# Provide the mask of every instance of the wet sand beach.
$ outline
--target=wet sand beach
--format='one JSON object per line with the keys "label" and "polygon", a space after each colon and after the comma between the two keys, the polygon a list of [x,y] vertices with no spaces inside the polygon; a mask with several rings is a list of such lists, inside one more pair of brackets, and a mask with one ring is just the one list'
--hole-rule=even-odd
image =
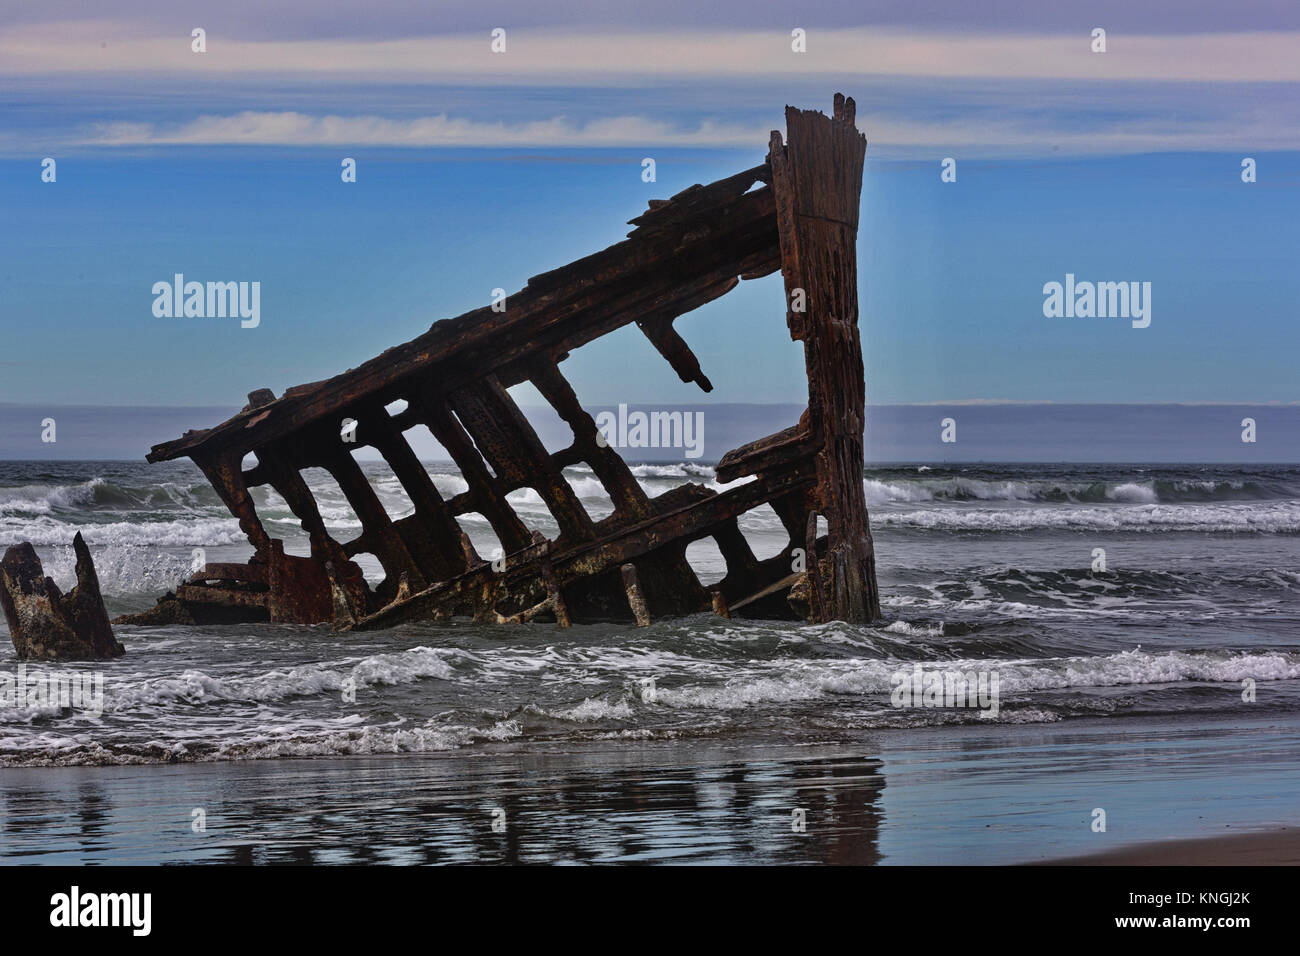
{"label": "wet sand beach", "polygon": [[[1217,721],[1164,721],[1118,734],[1115,720],[1027,726],[969,726],[876,732],[836,743],[773,746],[739,740],[506,745],[422,755],[0,770],[0,862],[114,864],[203,863],[740,863],[922,864],[1294,862],[1300,789],[1300,720]],[[1106,833],[1091,828],[1097,806],[1107,810]]]}

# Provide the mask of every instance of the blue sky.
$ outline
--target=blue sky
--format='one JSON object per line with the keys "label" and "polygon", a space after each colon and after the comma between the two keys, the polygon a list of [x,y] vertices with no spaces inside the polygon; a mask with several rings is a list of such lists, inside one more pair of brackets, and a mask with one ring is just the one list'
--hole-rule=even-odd
{"label": "blue sky", "polygon": [[[968,3],[788,4],[478,4],[469,12],[446,5],[307,3],[127,3],[106,14],[92,5],[54,2],[0,16],[0,402],[230,406],[255,387],[282,388],[332,375],[542,272],[619,240],[647,202],[760,162],[786,103],[827,110],[836,89],[854,96],[869,143],[860,236],[861,316],[869,402],[1295,402],[1300,349],[1295,323],[1300,280],[1300,14],[1293,4],[1067,4],[1001,3],[975,17]],[[802,357],[785,332],[778,277],[755,281],[677,323],[725,402],[800,402],[805,394]],[[575,352],[565,369],[590,404],[700,402],[632,328]],[[260,281],[263,319],[256,330],[225,319],[155,319],[151,286],[180,272],[190,279]],[[1070,272],[1080,279],[1152,282],[1152,322],[1044,318],[1042,286]],[[339,182],[341,157],[358,159],[358,183]],[[490,53],[489,30],[507,29],[507,53]],[[807,29],[808,53],[790,52],[791,28]],[[208,53],[190,52],[192,27],[207,29]],[[1241,157],[1257,160],[1258,182],[1240,182]],[[39,181],[44,156],[58,160],[57,183]],[[942,158],[957,159],[957,183],[939,181]],[[1107,29],[1107,53],[1090,52],[1092,28]],[[641,159],[656,158],[658,182],[641,182]]]}

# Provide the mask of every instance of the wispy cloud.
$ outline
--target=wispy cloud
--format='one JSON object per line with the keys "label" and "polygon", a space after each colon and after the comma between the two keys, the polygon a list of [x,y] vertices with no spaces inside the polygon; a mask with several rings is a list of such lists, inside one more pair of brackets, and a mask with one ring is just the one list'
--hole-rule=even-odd
{"label": "wispy cloud", "polygon": [[[116,122],[96,124],[79,139],[79,145],[110,147],[212,145],[371,147],[726,147],[761,148],[767,142],[769,126],[707,120],[685,126],[638,114],[578,120],[565,116],[513,123],[439,115],[403,119],[372,115],[317,115],[292,111],[243,111],[227,115],[206,115],[175,124]],[[1029,118],[993,118],[982,116],[926,122],[870,112],[858,114],[858,126],[866,131],[874,152],[941,148],[961,151],[966,157],[1059,152],[1076,155],[1229,150],[1247,145],[1252,151],[1300,149],[1300,123],[1278,124],[1262,117],[1224,125],[1211,115],[1196,122],[1161,122],[1133,119],[1083,130],[1052,114]]]}
{"label": "wispy cloud", "polygon": [[[0,74],[29,98],[13,123],[0,124],[0,152],[25,152],[31,148],[214,145],[353,147],[763,147],[786,102],[825,108],[833,89],[857,95],[859,120],[877,156],[987,156],[1124,154],[1170,151],[1300,150],[1300,31],[1173,34],[1109,33],[1107,53],[1091,53],[1090,31],[1035,33],[932,32],[917,28],[808,29],[806,54],[791,52],[789,32],[671,27],[593,32],[573,28],[508,30],[506,53],[492,54],[488,30],[407,38],[357,37],[270,39],[224,34],[213,21],[204,54],[192,53],[186,27],[162,36],[156,22],[76,20],[0,26]],[[49,111],[29,109],[43,99]]]}
{"label": "wispy cloud", "polygon": [[481,121],[444,115],[404,119],[368,116],[310,115],[298,112],[243,112],[226,116],[202,116],[176,127],[163,128],[147,123],[116,122],[97,126],[85,142],[97,145],[249,145],[466,147],[569,146],[595,147],[654,144],[664,146],[760,146],[767,141],[767,129],[706,121],[686,129],[643,116],[623,116],[576,122],[564,116],[519,123]]}
{"label": "wispy cloud", "polygon": [[1110,81],[1300,82],[1300,32],[1250,32],[1182,35],[1112,34],[1106,54],[1091,52],[1089,32],[1041,34],[954,34],[892,29],[808,29],[807,53],[792,53],[789,32],[728,31],[723,38],[713,29],[600,32],[532,29],[509,32],[506,53],[491,53],[488,32],[398,39],[256,40],[225,36],[216,27],[207,34],[207,53],[191,53],[189,31],[159,36],[156,27],[114,20],[26,24],[0,30],[0,72],[9,75],[145,75],[163,73],[218,75],[332,75],[384,81],[432,81],[450,79],[462,84],[571,83],[578,79],[613,81],[638,77],[899,76]]}

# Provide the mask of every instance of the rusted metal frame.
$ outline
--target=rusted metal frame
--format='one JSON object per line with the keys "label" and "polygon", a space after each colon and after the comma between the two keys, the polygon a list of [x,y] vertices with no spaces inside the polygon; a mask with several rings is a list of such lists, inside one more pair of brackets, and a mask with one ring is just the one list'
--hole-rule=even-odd
{"label": "rusted metal frame", "polygon": [[[721,297],[736,287],[743,255],[739,253],[732,254],[725,248],[705,251],[692,263],[669,264],[649,275],[622,282],[618,289],[605,288],[603,294],[565,324],[552,324],[540,330],[530,340],[511,343],[498,358],[503,369],[520,367],[520,363],[538,354],[571,352],[592,341],[638,320],[654,323],[674,319]],[[776,245],[774,224],[760,224],[760,232],[751,240],[762,244],[765,256]],[[507,388],[516,382],[502,379]]]}
{"label": "rusted metal frame", "polygon": [[727,564],[729,570],[735,570],[747,575],[752,574],[757,568],[759,563],[748,541],[740,530],[737,520],[733,519],[719,528],[712,536],[717,544]]}
{"label": "rusted metal frame", "polygon": [[724,523],[711,535],[725,561],[727,572],[724,578],[713,587],[723,591],[730,600],[758,589],[756,578],[759,571],[759,562],[748,542],[740,530],[736,518]]}
{"label": "rusted metal frame", "polygon": [[638,627],[646,627],[651,625],[651,619],[646,602],[639,583],[636,565],[630,562],[622,565],[620,571],[629,606],[635,618]]}
{"label": "rusted metal frame", "polygon": [[[774,131],[769,152],[787,299],[787,320],[793,338],[804,342],[809,390],[809,422],[821,448],[817,457],[819,497],[828,520],[832,580],[827,582],[828,599],[817,619],[841,619],[851,623],[866,623],[880,616],[874,556],[862,479],[865,400],[862,354],[858,330],[856,239],[865,139],[854,126],[854,103],[837,94],[832,119],[817,112],[786,108],[788,144]],[[802,290],[806,312],[794,310],[796,290]]]}
{"label": "rusted metal frame", "polygon": [[467,566],[461,538],[462,530],[455,521],[425,468],[398,428],[392,417],[371,411],[358,420],[358,435],[378,451],[392,470],[410,499],[415,510],[414,515],[396,522],[408,547],[419,562],[427,581],[440,580],[463,572]]}
{"label": "rusted metal frame", "polygon": [[814,457],[818,450],[818,445],[814,437],[798,424],[774,434],[747,444],[726,453],[720,460],[715,470],[717,481],[727,483],[746,476],[757,474],[775,467],[782,467],[802,459]]}
{"label": "rusted metal frame", "polygon": [[[738,599],[727,608],[728,612],[725,616],[734,616],[734,612],[740,612],[773,596],[784,592],[788,593],[792,586],[798,583],[802,575],[795,573],[790,573],[775,579],[769,584],[755,592]],[[741,613],[741,617],[750,616]]]}
{"label": "rusted metal frame", "polygon": [[217,604],[228,607],[267,608],[270,596],[268,591],[258,591],[214,585],[182,584],[177,587],[176,594],[180,600],[209,604]]}
{"label": "rusted metal frame", "polygon": [[673,326],[673,319],[655,318],[657,319],[638,319],[637,325],[660,354],[666,359],[683,382],[697,384],[705,393],[713,391],[713,384],[703,372],[698,358]]}
{"label": "rusted metal frame", "polygon": [[821,562],[817,547],[817,524],[818,514],[812,510],[807,517],[805,545],[809,591],[810,614],[815,622],[829,620],[826,606],[827,598],[824,581],[821,572]]}
{"label": "rusted metal frame", "polygon": [[[332,605],[330,583],[326,565],[312,558],[285,555],[283,541],[273,538],[270,553],[267,608],[272,623],[312,624],[328,622],[332,619]],[[355,575],[364,589],[364,581],[358,568]]]}
{"label": "rusted metal frame", "polygon": [[[816,489],[810,489],[809,491],[775,498],[769,502],[789,536],[792,545],[802,547],[804,541],[807,515],[818,507]],[[809,455],[810,462],[815,466]]]}
{"label": "rusted metal frame", "polygon": [[648,518],[654,513],[649,499],[627,464],[612,448],[598,441],[599,432],[593,418],[581,405],[576,393],[555,364],[540,361],[532,370],[530,380],[562,420],[566,422],[573,432],[576,461],[586,461],[610,497],[616,512],[631,520]]}
{"label": "rusted metal frame", "polygon": [[659,514],[654,518],[628,527],[610,538],[584,545],[555,556],[553,564],[562,583],[633,560],[669,544],[684,546],[700,538],[710,536],[719,525],[764,503],[772,497],[812,486],[817,478],[811,471],[792,469],[718,493],[711,493]]}
{"label": "rusted metal frame", "polygon": [[345,445],[335,426],[324,420],[305,430],[298,445],[302,458],[307,464],[321,467],[331,474],[362,524],[363,532],[358,538],[344,544],[344,551],[350,556],[365,552],[373,553],[383,568],[386,577],[378,592],[381,597],[395,592],[401,573],[406,572],[415,586],[421,589],[427,585],[424,576],[362,469]]}
{"label": "rusted metal frame", "polygon": [[[710,534],[719,525],[775,496],[794,493],[813,487],[817,478],[811,470],[792,469],[719,493],[709,492],[655,517],[626,527],[608,538],[549,554],[558,588],[590,578],[632,562],[637,562],[668,544],[681,546]],[[426,592],[414,595],[408,607],[390,606],[357,622],[357,628],[366,630],[389,626],[407,620],[423,619],[439,608],[463,601],[494,574],[485,565],[459,577],[433,586]],[[500,578],[501,586],[510,593],[522,593],[541,574],[537,563],[524,561],[508,568]],[[702,609],[709,607],[707,594]]]}
{"label": "rusted metal frame", "polygon": [[555,466],[537,434],[513,400],[493,375],[489,375],[480,384],[452,393],[451,404],[462,424],[474,439],[475,444],[501,480],[505,493],[530,486],[542,497],[559,526],[561,538],[575,541],[594,537],[593,522],[559,469]]}
{"label": "rusted metal frame", "polygon": [[557,584],[552,567],[548,558],[544,556],[541,560],[541,571],[543,582],[547,592],[547,604],[554,615],[558,626],[565,628],[571,626],[571,622],[563,595]]}
{"label": "rusted metal frame", "polygon": [[557,292],[561,295],[551,299],[546,308],[563,301],[563,296],[574,289],[620,277],[626,278],[644,269],[657,270],[675,259],[688,259],[695,255],[730,246],[757,220],[771,215],[771,190],[764,187],[744,194],[733,195],[707,208],[656,229],[635,229],[628,234],[629,238],[560,267],[532,277],[527,282],[525,292],[551,297]]}
{"label": "rusted metal frame", "polygon": [[271,540],[256,512],[256,506],[245,483],[242,465],[243,452],[223,451],[211,457],[204,455],[196,457],[195,462],[212,485],[225,505],[236,518],[242,531],[247,537],[255,552],[253,561],[265,562]]}
{"label": "rusted metal frame", "polygon": [[291,511],[298,518],[301,529],[309,535],[313,557],[321,561],[336,560],[347,560],[341,544],[330,536],[313,495],[297,467],[280,451],[273,452],[268,450],[258,455],[260,464],[255,471],[258,477],[258,482],[267,484],[284,499]]}
{"label": "rusted metal frame", "polygon": [[[448,501],[452,514],[463,514],[472,509],[484,515],[498,538],[505,555],[528,547],[533,542],[529,530],[505,500],[505,492],[499,480],[488,471],[481,454],[461,424],[441,399],[419,395],[410,400],[421,408],[425,423],[435,438],[450,454],[469,485],[469,491]],[[469,509],[464,504],[473,504]]]}
{"label": "rusted metal frame", "polygon": [[[719,541],[719,546],[728,562],[728,573],[723,579],[711,586],[711,590],[722,595],[729,610],[739,610],[772,593],[775,586],[783,582],[787,587],[801,576],[795,569],[794,552],[796,547],[802,550],[802,545],[791,541],[777,554],[759,561],[749,550],[750,561],[745,561],[743,555],[734,561]],[[729,523],[722,528],[725,533],[733,523]],[[745,541],[746,550],[749,544]]]}
{"label": "rusted metal frame", "polygon": [[[507,590],[516,603],[540,587],[554,605],[566,580],[589,584],[611,570],[611,541],[651,595],[657,578],[678,578],[672,589],[686,596],[700,587],[684,558],[686,543],[713,533],[728,560],[728,576],[713,594],[723,613],[734,591],[783,573],[796,542],[799,517],[828,514],[829,598],[813,618],[858,620],[878,614],[873,553],[861,485],[863,389],[857,328],[854,250],[864,142],[853,126],[853,103],[837,96],[834,119],[788,109],[789,147],[774,133],[770,165],[681,193],[637,219],[629,241],[533,279],[504,312],[483,309],[436,324],[428,333],[339,377],[289,390],[278,403],[268,391],[223,426],[154,448],[150,461],[185,454],[227,462],[279,435],[308,436],[366,526],[362,537],[343,546],[346,553],[372,549],[385,565],[384,595],[440,613],[463,599],[486,617]],[[671,326],[676,317],[729,291],[741,279],[769,273],[780,267],[788,290],[803,289],[808,312],[786,308],[792,337],[805,343],[810,402],[799,426],[728,453],[718,470],[720,482],[754,474],[758,480],[724,493],[730,506],[753,497],[718,526],[699,525],[719,507],[711,491],[691,484],[649,501],[619,455],[596,446],[594,425],[562,378],[561,401],[572,395],[574,445],[549,456],[505,389],[549,365],[572,349],[635,320],[682,378],[711,388],[696,358]],[[399,458],[413,483],[425,482],[449,519],[472,509],[485,513],[509,553],[522,553],[524,526],[504,498],[513,488],[532,487],[542,494],[561,526],[565,547],[510,570],[517,583],[485,575],[485,565],[428,589],[424,582],[441,577],[426,553],[428,516],[409,489],[417,514],[392,523],[355,460],[318,433],[332,415],[363,407],[365,428],[387,436],[389,467]],[[471,490],[443,503],[400,431],[423,420],[461,466]],[[791,546],[774,558],[757,563],[735,524],[735,514],[770,500],[791,536]],[[562,467],[585,459],[612,495],[616,516],[594,525],[563,477]],[[216,485],[265,561],[250,526],[261,529],[253,508],[239,504],[234,482]],[[419,399],[394,419],[376,407],[418,387]],[[410,600],[412,568],[393,571],[403,552],[428,574]],[[733,604],[740,608],[789,584],[782,578]],[[242,477],[244,485],[264,477],[261,465]],[[461,531],[462,559],[477,558]],[[809,560],[817,574],[817,540],[811,539]],[[580,536],[597,551],[569,547]],[[759,180],[772,185],[744,193]],[[344,616],[364,615],[354,606]]]}
{"label": "rusted metal frame", "polygon": [[269,573],[267,565],[220,563],[208,563],[201,569],[191,574],[185,583],[198,584],[206,582],[233,582],[265,585],[269,583]]}
{"label": "rusted metal frame", "polygon": [[[569,352],[641,318],[651,322],[672,320],[726,294],[737,285],[737,271],[759,260],[743,252],[728,254],[725,248],[708,250],[676,270],[669,267],[616,283],[603,283],[586,306],[563,325],[554,325],[530,339],[510,342],[506,354],[480,357],[477,372],[461,363],[437,376],[440,394],[475,383],[486,369],[492,369],[505,389],[529,379],[533,366]],[[780,267],[774,219],[758,223],[758,229],[747,241],[759,244],[762,266],[770,272]],[[700,264],[707,260],[707,269]]]}
{"label": "rusted metal frame", "polygon": [[329,535],[314,497],[299,471],[299,465],[295,459],[295,441],[278,442],[276,449],[258,449],[258,466],[246,474],[250,484],[267,484],[284,499],[310,539],[311,559],[283,555],[283,541],[272,539],[269,579],[271,595],[268,605],[272,622],[310,624],[327,622],[333,617],[328,567],[334,564],[341,587],[346,591],[350,606],[363,614],[370,604],[370,591],[360,567],[350,560],[344,546]]}
{"label": "rusted metal frame", "polygon": [[[598,431],[592,418],[581,406],[576,394],[555,365],[549,361],[536,363],[530,380],[574,432],[573,457],[588,463],[611,498],[616,512],[596,526],[602,538],[626,523],[645,519],[656,513],[656,507],[646,494],[626,463],[612,448],[598,440]],[[637,592],[649,595],[648,605],[665,613],[672,613],[674,605],[692,602],[692,596],[704,594],[703,590],[685,555],[684,545],[680,550],[664,549],[657,554],[641,559],[639,573],[646,586]]]}

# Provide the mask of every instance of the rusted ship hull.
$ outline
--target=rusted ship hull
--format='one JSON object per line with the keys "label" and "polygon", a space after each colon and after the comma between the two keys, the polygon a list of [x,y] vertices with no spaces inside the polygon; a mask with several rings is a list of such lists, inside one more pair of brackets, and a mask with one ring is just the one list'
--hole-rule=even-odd
{"label": "rusted ship hull", "polygon": [[[711,610],[721,614],[866,622],[880,616],[873,549],[862,483],[865,388],[858,326],[856,240],[865,138],[855,127],[853,101],[836,95],[833,116],[787,108],[787,139],[774,131],[764,164],[651,205],[622,243],[533,279],[500,310],[487,307],[434,324],[427,333],[329,381],[291,388],[279,400],[267,389],[251,394],[246,409],[223,424],[153,447],[149,462],[188,457],[200,465],[256,551],[247,565],[208,565],[142,619],[255,620],[366,629],[459,615],[490,621],[627,619],[643,624],[655,617]],[[674,320],[753,278],[783,272],[789,333],[804,345],[809,391],[807,409],[796,426],[727,453],[717,465],[718,482],[751,479],[720,491],[692,483],[650,499],[620,456],[607,445],[560,369],[570,351],[634,321],[682,380],[713,389],[696,356],[673,328]],[[311,556],[288,556],[259,519],[250,488],[269,485],[287,502],[311,540]],[[323,467],[337,482],[364,527],[352,541],[331,537],[301,471]],[[424,424],[455,461],[470,488],[443,499],[402,433]],[[530,381],[573,432],[570,446],[549,454],[507,389]],[[385,459],[415,508],[397,521],[388,515],[351,452],[370,445]],[[758,561],[736,523],[740,514],[770,504],[790,535],[781,554]],[[562,470],[585,462],[610,495],[614,513],[596,522],[583,508]],[[523,487],[537,490],[559,526],[553,541],[528,528],[508,504],[507,495]],[[686,560],[686,546],[706,536],[717,542],[728,571],[719,583],[704,588]],[[503,546],[503,561],[478,554],[455,519],[472,511],[484,515]],[[354,558],[374,554],[386,576],[371,588]],[[826,518],[828,534],[817,538],[817,515]]]}

